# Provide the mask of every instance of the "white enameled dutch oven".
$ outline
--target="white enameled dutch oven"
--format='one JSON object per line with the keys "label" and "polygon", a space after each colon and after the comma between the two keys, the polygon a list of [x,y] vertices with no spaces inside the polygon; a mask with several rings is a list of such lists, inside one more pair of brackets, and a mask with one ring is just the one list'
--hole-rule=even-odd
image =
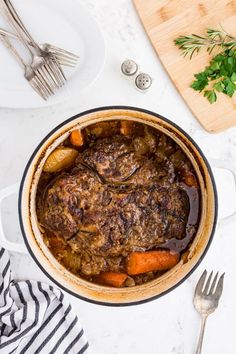
{"label": "white enameled dutch oven", "polygon": [[[210,245],[215,230],[217,218],[217,197],[215,185],[210,166],[200,149],[185,132],[173,123],[157,114],[138,108],[114,106],[95,109],[81,113],[65,121],[48,134],[44,140],[40,143],[32,155],[27,165],[20,185],[19,198],[19,219],[25,245],[15,244],[6,239],[1,224],[0,228],[0,243],[7,249],[23,252],[25,247],[43,272],[60,287],[77,297],[94,303],[117,306],[137,304],[157,298],[171,290],[184,281],[193,271],[201,261]],[[130,120],[147,124],[168,135],[181,147],[191,161],[198,177],[201,193],[201,215],[198,230],[195,238],[189,249],[188,254],[173,268],[160,277],[140,286],[122,288],[118,289],[99,285],[88,282],[74,275],[57,262],[44,243],[38,224],[35,207],[35,199],[38,181],[44,164],[50,153],[67,138],[73,129],[82,129],[91,124],[108,120]],[[16,185],[6,189],[0,193],[0,202],[10,194],[19,189]],[[222,168],[229,168],[221,163]]]}

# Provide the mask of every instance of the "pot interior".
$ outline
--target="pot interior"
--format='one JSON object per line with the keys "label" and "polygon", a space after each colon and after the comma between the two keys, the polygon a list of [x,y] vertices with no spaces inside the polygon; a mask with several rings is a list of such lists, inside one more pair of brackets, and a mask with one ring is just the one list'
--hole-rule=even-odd
{"label": "pot interior", "polygon": [[[26,169],[22,183],[19,209],[22,229],[26,244],[33,257],[41,268],[53,281],[66,290],[79,297],[92,302],[115,305],[140,303],[164,294],[185,279],[201,260],[212,238],[216,220],[216,195],[213,178],[209,167],[198,147],[177,127],[170,122],[159,116],[152,113],[136,109],[124,108],[108,108],[88,112],[72,118],[61,125],[48,135],[35,151]],[[102,286],[86,281],[71,273],[56,260],[44,242],[42,234],[39,228],[36,212],[36,194],[38,182],[45,162],[50,153],[70,135],[71,131],[78,128],[82,129],[94,123],[109,120],[130,120],[148,125],[169,136],[180,146],[191,162],[199,181],[201,198],[201,214],[197,233],[192,244],[176,266],[161,276],[143,285],[127,288],[114,288]]]}

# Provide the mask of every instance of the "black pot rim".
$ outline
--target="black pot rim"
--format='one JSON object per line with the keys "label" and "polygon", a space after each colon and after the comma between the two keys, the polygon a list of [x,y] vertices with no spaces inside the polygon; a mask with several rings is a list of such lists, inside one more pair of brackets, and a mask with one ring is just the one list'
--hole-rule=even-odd
{"label": "black pot rim", "polygon": [[[179,286],[193,273],[200,264],[205,256],[211,244],[215,231],[217,222],[218,210],[218,202],[216,186],[211,168],[205,156],[202,151],[192,138],[181,128],[176,124],[168,119],[154,112],[141,108],[130,106],[125,106],[120,105],[116,106],[104,106],[87,110],[75,115],[64,121],[50,131],[42,141],[38,145],[32,154],[24,170],[19,190],[18,205],[19,222],[24,241],[30,255],[39,267],[48,278],[60,288],[72,295],[84,301],[98,305],[117,307],[129,306],[147,303],[165,295]],[[29,245],[23,223],[23,219],[21,207],[23,189],[25,180],[30,166],[36,154],[41,147],[50,137],[55,132],[66,124],[79,117],[103,110],[118,110],[116,109],[136,111],[152,115],[168,123],[180,131],[196,148],[203,159],[208,171],[213,187],[215,199],[215,212],[213,225],[210,237],[203,253],[196,264],[194,266],[178,283],[162,293],[143,300],[126,303],[112,303],[93,300],[82,296],[68,289],[52,277],[44,268],[38,260]]]}

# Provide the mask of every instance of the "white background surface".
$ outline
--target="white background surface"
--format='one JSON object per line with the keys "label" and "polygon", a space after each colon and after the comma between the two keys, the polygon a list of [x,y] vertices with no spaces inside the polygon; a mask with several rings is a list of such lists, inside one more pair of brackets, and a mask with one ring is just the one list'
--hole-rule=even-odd
{"label": "white background surface", "polygon": [[[107,60],[101,76],[93,86],[73,100],[54,107],[37,110],[18,110],[0,109],[0,189],[19,180],[30,155],[39,142],[51,129],[70,116],[87,109],[107,105],[132,105],[152,110],[165,116],[178,124],[188,132],[199,145],[208,158],[220,158],[231,162],[236,160],[236,128],[216,135],[211,135],[203,130],[190,112],[167,76],[151,46],[148,41],[130,0],[82,0],[100,24],[107,43]],[[219,309],[209,319],[207,327],[203,353],[214,354],[235,354],[236,350],[235,322],[236,260],[235,254],[236,244],[236,222],[232,222],[229,226],[218,228],[211,246],[203,262],[190,278],[175,290],[160,299],[143,305],[120,308],[113,308],[94,305],[76,299],[68,295],[83,325],[91,346],[92,354],[193,354],[199,330],[199,317],[192,305],[192,299],[195,283],[205,268],[226,272],[225,287]],[[142,94],[135,90],[133,85],[120,76],[119,69],[121,61],[126,58],[134,58],[141,66],[142,70],[151,74],[154,79],[154,84],[148,93]],[[11,254],[12,266],[15,278],[20,279],[30,278],[49,282],[28,255]],[[236,197],[231,175],[217,171],[217,184],[220,194],[221,214],[226,214],[236,208]],[[21,237],[18,226],[16,200],[12,198],[4,206],[5,228],[10,237]]]}

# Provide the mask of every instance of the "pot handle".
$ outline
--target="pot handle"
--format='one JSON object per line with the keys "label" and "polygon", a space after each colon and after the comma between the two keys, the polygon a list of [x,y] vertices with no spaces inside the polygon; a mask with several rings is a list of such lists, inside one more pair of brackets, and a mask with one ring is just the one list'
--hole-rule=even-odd
{"label": "pot handle", "polygon": [[7,250],[22,253],[28,253],[26,247],[24,243],[19,243],[8,240],[5,235],[3,227],[2,216],[2,204],[3,200],[9,197],[10,195],[17,194],[19,190],[19,183],[16,183],[0,191],[0,246],[1,246]]}
{"label": "pot handle", "polygon": [[[210,159],[210,162],[213,168],[219,168],[227,170],[231,172],[234,178],[235,186],[236,188],[236,165],[233,161],[217,159]],[[224,217],[219,220],[219,225],[225,225],[232,221],[236,221],[236,209],[235,210],[232,214],[231,214]],[[235,202],[235,207],[236,207],[236,203]]]}

